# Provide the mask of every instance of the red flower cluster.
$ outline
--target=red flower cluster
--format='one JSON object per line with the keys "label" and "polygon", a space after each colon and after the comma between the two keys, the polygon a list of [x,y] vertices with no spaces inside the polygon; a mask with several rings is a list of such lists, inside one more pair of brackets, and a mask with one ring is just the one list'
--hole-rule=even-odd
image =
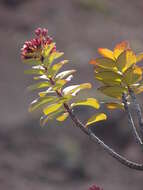
{"label": "red flower cluster", "polygon": [[[36,58],[34,59],[38,58],[41,59],[42,57],[41,58],[41,53],[45,45],[48,45],[52,43],[53,41],[53,39],[49,36],[48,35],[48,30],[44,28],[43,29],[41,28],[37,28],[35,31],[36,38],[33,39],[29,41],[26,41],[23,46],[21,50],[21,55],[22,59],[29,59]],[[50,53],[50,54],[55,51],[56,51],[56,46],[54,46]]]}
{"label": "red flower cluster", "polygon": [[94,185],[87,190],[104,190],[102,189],[101,188],[96,186],[97,185]]}

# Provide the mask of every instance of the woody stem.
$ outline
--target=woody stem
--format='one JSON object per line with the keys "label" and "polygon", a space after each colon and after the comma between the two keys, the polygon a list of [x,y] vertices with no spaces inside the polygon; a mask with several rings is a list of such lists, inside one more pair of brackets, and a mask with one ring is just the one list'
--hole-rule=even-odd
{"label": "woody stem", "polygon": [[[107,145],[94,134],[90,128],[86,128],[86,127],[73,113],[73,112],[67,103],[65,103],[63,104],[65,109],[69,114],[76,127],[80,128],[86,135],[88,135],[89,138],[97,144],[101,146],[105,151],[118,161],[125,166],[132,169],[143,171],[143,164],[139,164],[126,159],[126,158],[117,153],[111,148]],[[55,83],[55,81],[51,78],[49,79],[52,85],[56,84]],[[56,91],[57,95],[57,96],[62,97],[62,93],[58,91]]]}

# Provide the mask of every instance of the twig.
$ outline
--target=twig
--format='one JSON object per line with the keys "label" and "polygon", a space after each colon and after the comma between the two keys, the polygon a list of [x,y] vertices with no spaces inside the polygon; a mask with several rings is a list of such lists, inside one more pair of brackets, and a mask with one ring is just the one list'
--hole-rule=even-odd
{"label": "twig", "polygon": [[101,146],[105,151],[117,160],[122,164],[129,168],[137,170],[143,171],[143,164],[139,164],[128,160],[124,157],[117,153],[107,145],[94,134],[89,128],[85,128],[85,125],[80,121],[79,120],[72,112],[68,105],[66,104],[64,104],[65,109],[66,109],[69,114],[75,125],[76,126],[78,127],[86,134],[95,142]]}
{"label": "twig", "polygon": [[122,101],[124,105],[124,107],[128,117],[128,122],[129,126],[131,129],[133,133],[134,137],[136,141],[139,145],[143,146],[143,143],[138,133],[134,124],[134,122],[131,115],[128,105],[127,100],[125,93],[123,93],[122,97]]}
{"label": "twig", "polygon": [[[122,164],[128,167],[129,168],[137,170],[143,171],[143,164],[139,164],[128,160],[124,157],[120,155],[117,153],[107,145],[101,140],[88,128],[86,128],[86,126],[75,116],[67,103],[65,103],[63,104],[65,109],[69,114],[76,127],[80,128],[83,132],[91,138],[94,142],[98,144],[109,154],[117,160]],[[62,93],[58,91],[56,91],[57,95],[57,96],[62,97]],[[53,86],[55,83],[55,81],[51,78],[50,77],[50,81]]]}
{"label": "twig", "polygon": [[128,88],[130,96],[131,96],[132,101],[134,105],[134,107],[137,113],[138,120],[141,136],[142,134],[142,140],[143,138],[143,121],[141,109],[139,103],[138,103],[135,95],[132,89],[130,88]]}

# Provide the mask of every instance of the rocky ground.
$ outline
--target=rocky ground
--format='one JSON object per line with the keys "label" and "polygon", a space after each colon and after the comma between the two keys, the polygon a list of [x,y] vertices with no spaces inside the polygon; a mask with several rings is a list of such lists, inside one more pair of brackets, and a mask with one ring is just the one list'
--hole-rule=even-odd
{"label": "rocky ground", "polygon": [[[63,125],[56,123],[49,123],[49,126],[45,128],[40,128],[39,123],[39,115],[29,114],[27,112],[28,105],[33,98],[26,88],[32,82],[30,77],[23,74],[24,69],[27,68],[20,60],[20,49],[24,41],[31,38],[33,30],[37,27],[47,27],[50,33],[56,41],[58,49],[65,52],[65,58],[70,60],[70,64],[65,68],[76,68],[78,71],[73,82],[91,82],[95,88],[93,70],[88,63],[90,59],[97,56],[97,47],[106,47],[113,48],[115,44],[123,40],[129,40],[136,52],[143,50],[143,27],[142,23],[143,11],[143,4],[142,0],[109,0],[39,0],[0,0],[0,56],[1,60],[0,79],[0,154],[0,189],[7,190],[87,190],[90,184],[97,183],[106,190],[142,190],[143,183],[142,179],[143,173],[131,170],[122,166],[105,153],[101,148],[94,144],[81,132],[77,129],[73,127],[70,119]],[[140,150],[132,140],[132,135],[128,131],[126,117],[123,112],[110,113],[110,118],[104,126],[103,122],[98,128],[95,128],[95,132],[115,149],[133,160],[143,161]],[[79,109],[75,111],[83,119],[91,114],[91,110]],[[103,99],[94,89],[84,96],[96,96]],[[142,99],[139,96],[141,104]]]}

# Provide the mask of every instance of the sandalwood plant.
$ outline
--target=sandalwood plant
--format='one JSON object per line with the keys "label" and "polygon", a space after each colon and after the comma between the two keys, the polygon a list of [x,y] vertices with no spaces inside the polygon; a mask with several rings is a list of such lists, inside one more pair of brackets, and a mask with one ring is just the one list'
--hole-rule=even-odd
{"label": "sandalwood plant", "polygon": [[[99,81],[101,85],[98,89],[101,93],[110,98],[109,101],[101,102],[96,99],[92,97],[76,101],[75,97],[83,90],[88,90],[93,86],[89,83],[85,83],[72,85],[68,85],[68,83],[73,77],[76,70],[62,70],[65,64],[68,64],[68,60],[62,59],[64,53],[57,50],[56,45],[52,38],[48,34],[48,30],[46,29],[39,28],[35,30],[35,38],[25,42],[21,50],[21,57],[24,62],[32,67],[24,72],[33,76],[35,83],[28,87],[31,90],[37,90],[37,98],[30,104],[29,109],[30,112],[40,109],[42,114],[40,120],[41,127],[47,125],[49,120],[55,120],[62,122],[70,117],[75,125],[75,126],[79,128],[96,143],[98,144],[113,157],[122,164],[132,169],[143,170],[143,164],[136,163],[129,160],[117,153],[110,147],[97,137],[95,133],[91,129],[90,125],[94,123],[98,122],[107,118],[106,114],[99,111],[97,111],[100,107],[101,103],[105,105],[108,109],[121,109],[127,113],[129,126],[132,130],[136,141],[143,150],[143,120],[140,106],[135,96],[143,91],[143,87],[142,74],[143,70],[142,66],[137,65],[137,63],[143,60],[143,53],[138,54],[136,55],[131,49],[128,42],[124,41],[116,45],[113,51],[105,48],[99,48],[99,52],[101,57],[91,60],[90,64],[94,65],[95,76],[95,80]],[[88,119],[86,123],[81,122],[73,111],[75,106],[89,106],[96,109],[95,114]],[[135,126],[130,110],[130,105],[133,104],[137,116],[139,128]]]}

